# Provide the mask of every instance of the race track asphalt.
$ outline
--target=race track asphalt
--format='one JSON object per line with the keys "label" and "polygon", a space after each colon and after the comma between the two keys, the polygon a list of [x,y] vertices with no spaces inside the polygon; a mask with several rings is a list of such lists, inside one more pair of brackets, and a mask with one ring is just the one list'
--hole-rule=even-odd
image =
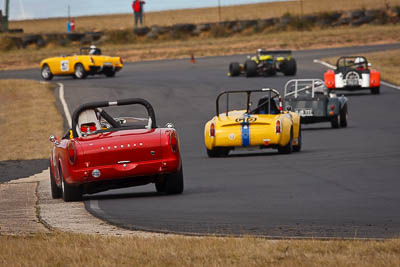
{"label": "race track asphalt", "polygon": [[[109,191],[85,197],[85,206],[93,214],[111,223],[130,229],[142,229],[151,231],[202,234],[244,234],[283,237],[400,237],[400,118],[399,113],[400,91],[383,85],[380,95],[371,95],[368,90],[351,93],[343,92],[349,99],[349,117],[348,128],[331,129],[329,122],[303,126],[303,151],[281,156],[274,150],[246,153],[236,153],[226,158],[211,159],[207,157],[203,142],[203,129],[205,122],[215,115],[215,98],[221,90],[257,89],[267,87],[282,90],[286,81],[293,77],[280,76],[265,78],[227,78],[227,67],[230,61],[244,61],[245,55],[201,58],[191,65],[188,59],[159,61],[126,64],[123,69],[115,78],[91,77],[85,80],[74,80],[70,78],[55,78],[54,82],[62,82],[65,87],[66,100],[71,111],[81,103],[97,100],[113,100],[131,97],[140,97],[149,100],[155,108],[158,126],[172,121],[180,134],[185,183],[185,192],[181,195],[166,196],[157,194],[153,185]],[[314,59],[398,48],[400,44],[390,45],[299,51],[293,52],[298,64],[298,73],[295,78],[321,78],[327,67],[313,63]],[[10,77],[39,79],[39,70],[0,72],[0,78]]]}

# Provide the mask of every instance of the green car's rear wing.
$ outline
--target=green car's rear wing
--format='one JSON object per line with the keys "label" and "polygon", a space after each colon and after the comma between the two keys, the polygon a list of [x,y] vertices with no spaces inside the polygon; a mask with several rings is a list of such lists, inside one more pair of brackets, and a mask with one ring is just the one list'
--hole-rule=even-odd
{"label": "green car's rear wing", "polygon": [[287,57],[291,57],[292,53],[292,51],[290,50],[259,50],[258,53],[259,55],[264,56],[269,55],[277,57],[278,56]]}

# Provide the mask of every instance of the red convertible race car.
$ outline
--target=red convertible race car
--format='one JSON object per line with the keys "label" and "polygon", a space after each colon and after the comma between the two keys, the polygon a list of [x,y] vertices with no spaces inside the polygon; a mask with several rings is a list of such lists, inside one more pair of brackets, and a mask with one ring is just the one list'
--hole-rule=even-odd
{"label": "red convertible race car", "polygon": [[372,94],[380,94],[380,73],[373,69],[369,69],[370,65],[365,57],[361,56],[346,56],[338,58],[336,65],[336,70],[329,70],[324,74],[324,78],[327,88],[333,90],[346,90],[350,91],[361,90],[370,90]]}
{"label": "red convertible race car", "polygon": [[[145,99],[133,98],[110,102],[106,101],[86,103],[77,108],[73,114],[72,121],[72,129],[62,138],[51,136],[50,141],[54,143],[50,158],[50,170],[51,192],[53,198],[62,198],[66,201],[80,201],[83,194],[91,194],[111,189],[143,185],[150,183],[155,183],[156,191],[168,194],[178,194],[183,192],[184,184],[178,134],[171,123],[167,124],[165,128],[157,128],[155,114],[152,106]],[[129,110],[140,107],[148,118],[126,117],[113,117],[114,114],[126,114],[121,112],[125,105],[135,105],[135,107],[129,106]]]}

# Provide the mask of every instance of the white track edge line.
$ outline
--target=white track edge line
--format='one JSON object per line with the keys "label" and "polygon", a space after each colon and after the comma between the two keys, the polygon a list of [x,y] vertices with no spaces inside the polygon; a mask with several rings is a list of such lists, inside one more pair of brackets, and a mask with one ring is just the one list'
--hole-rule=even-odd
{"label": "white track edge line", "polygon": [[[316,59],[313,60],[314,63],[318,63],[332,69],[336,69],[336,67],[335,66],[323,61]],[[400,86],[397,86],[393,84],[383,81],[380,82],[386,86],[393,88],[397,90],[400,90]]]}
{"label": "white track edge line", "polygon": [[318,63],[332,69],[336,69],[336,66],[330,64],[326,62],[316,59],[313,60],[314,63]]}
{"label": "white track edge line", "polygon": [[70,113],[66,102],[64,96],[64,85],[61,83],[57,83],[59,87],[59,97],[64,110],[64,113],[68,122],[69,127],[71,128],[72,126],[72,121]]}
{"label": "white track edge line", "polygon": [[387,82],[383,81],[381,81],[381,83],[389,87],[391,87],[395,89],[400,90],[400,86],[397,86]]}

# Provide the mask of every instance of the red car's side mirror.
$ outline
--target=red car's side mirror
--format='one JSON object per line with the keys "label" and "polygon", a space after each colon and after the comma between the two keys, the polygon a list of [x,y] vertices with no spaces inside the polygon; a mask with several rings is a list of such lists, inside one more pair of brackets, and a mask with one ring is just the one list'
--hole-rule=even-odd
{"label": "red car's side mirror", "polygon": [[60,142],[60,138],[58,136],[52,135],[49,137],[49,141],[55,144],[56,145],[58,145]]}

